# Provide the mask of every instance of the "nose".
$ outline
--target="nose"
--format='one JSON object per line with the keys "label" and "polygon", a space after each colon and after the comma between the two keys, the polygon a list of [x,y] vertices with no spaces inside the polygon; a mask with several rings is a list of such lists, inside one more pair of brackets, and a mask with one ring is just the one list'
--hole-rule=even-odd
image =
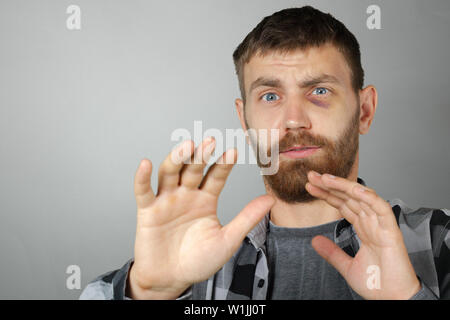
{"label": "nose", "polygon": [[305,128],[309,129],[311,127],[311,123],[309,118],[307,114],[307,110],[305,108],[305,104],[297,97],[293,99],[288,103],[286,111],[286,117],[285,124],[287,129],[292,129]]}

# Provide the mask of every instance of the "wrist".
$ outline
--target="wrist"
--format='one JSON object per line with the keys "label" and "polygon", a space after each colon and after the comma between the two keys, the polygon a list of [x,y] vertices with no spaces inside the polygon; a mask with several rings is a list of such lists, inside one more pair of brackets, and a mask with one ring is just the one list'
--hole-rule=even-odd
{"label": "wrist", "polygon": [[136,275],[136,270],[132,264],[129,271],[127,280],[126,291],[126,296],[127,296],[134,300],[172,300],[177,298],[189,287],[181,288],[171,288],[173,287],[165,288],[157,288],[149,286],[145,286],[145,287],[141,285],[139,279]]}
{"label": "wrist", "polygon": [[415,280],[411,285],[408,290],[406,290],[401,294],[399,295],[397,299],[402,300],[408,300],[412,298],[414,296],[421,290],[422,286],[419,280],[416,275]]}

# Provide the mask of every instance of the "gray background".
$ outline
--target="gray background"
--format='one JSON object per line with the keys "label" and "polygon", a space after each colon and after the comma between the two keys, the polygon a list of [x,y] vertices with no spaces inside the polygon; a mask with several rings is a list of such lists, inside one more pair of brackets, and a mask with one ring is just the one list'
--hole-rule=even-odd
{"label": "gray background", "polygon": [[[136,209],[133,191],[133,181],[136,168],[143,157],[151,158],[156,168],[176,143],[169,138],[175,128],[193,129],[194,120],[203,120],[203,128],[241,128],[233,103],[239,92],[231,55],[236,46],[263,17],[284,8],[309,4],[332,14],[346,24],[360,41],[366,84],[374,84],[379,91],[379,104],[370,133],[361,137],[360,176],[385,199],[400,198],[411,207],[450,208],[448,185],[450,178],[450,158],[449,53],[450,5],[449,1],[225,1],[114,1],[108,0],[36,1],[0,0],[0,254],[0,298],[55,299],[76,299],[82,291],[66,289],[67,265],[79,265],[82,272],[82,288],[97,275],[121,267],[133,254]],[[256,165],[235,165],[220,200],[219,219],[226,224],[253,198],[265,192]],[[82,30],[70,32],[66,27],[66,7],[71,4],[80,5],[82,12]],[[368,30],[366,26],[366,7],[371,4],[381,5],[382,30]],[[151,181],[155,188],[157,182],[155,170]]]}

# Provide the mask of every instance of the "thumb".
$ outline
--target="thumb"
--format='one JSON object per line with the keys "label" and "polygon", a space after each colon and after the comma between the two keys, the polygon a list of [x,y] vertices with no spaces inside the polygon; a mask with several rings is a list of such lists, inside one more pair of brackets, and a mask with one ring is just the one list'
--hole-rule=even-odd
{"label": "thumb", "polygon": [[264,195],[256,198],[246,205],[242,211],[230,222],[222,228],[223,236],[227,245],[231,245],[233,252],[238,249],[241,243],[246,236],[263,218],[269,211],[275,203],[275,199],[269,195]]}
{"label": "thumb", "polygon": [[324,236],[317,236],[312,239],[311,244],[315,251],[331,265],[347,280],[346,277],[347,271],[353,259],[347,254],[338,246],[332,241],[328,238]]}

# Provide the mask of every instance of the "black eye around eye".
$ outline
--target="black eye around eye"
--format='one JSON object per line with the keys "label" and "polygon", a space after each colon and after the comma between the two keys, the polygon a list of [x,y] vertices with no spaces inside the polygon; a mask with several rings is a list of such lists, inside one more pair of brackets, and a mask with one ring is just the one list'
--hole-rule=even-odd
{"label": "black eye around eye", "polygon": [[313,92],[313,94],[320,95],[326,94],[328,91],[328,89],[321,87],[317,88],[315,88]]}

